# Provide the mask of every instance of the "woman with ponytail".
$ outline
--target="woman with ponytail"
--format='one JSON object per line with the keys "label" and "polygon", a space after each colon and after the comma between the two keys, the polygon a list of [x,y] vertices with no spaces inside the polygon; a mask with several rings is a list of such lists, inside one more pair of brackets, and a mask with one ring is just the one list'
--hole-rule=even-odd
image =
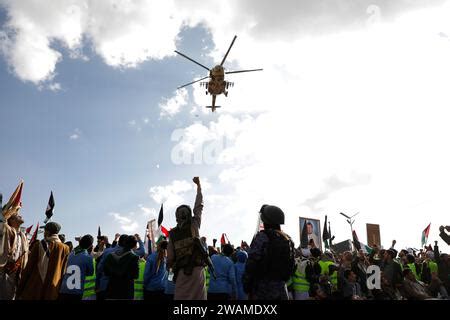
{"label": "woman with ponytail", "polygon": [[144,300],[164,300],[165,298],[164,292],[167,278],[168,274],[166,263],[167,257],[167,250],[168,242],[165,240],[163,240],[158,243],[157,247],[157,251],[151,254],[147,257],[145,269],[144,274]]}

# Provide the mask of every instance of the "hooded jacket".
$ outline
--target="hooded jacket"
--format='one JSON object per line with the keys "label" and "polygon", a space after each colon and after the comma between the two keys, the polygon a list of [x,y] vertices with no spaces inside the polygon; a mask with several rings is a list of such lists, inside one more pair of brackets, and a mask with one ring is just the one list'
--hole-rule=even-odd
{"label": "hooded jacket", "polygon": [[237,288],[237,299],[240,300],[247,300],[248,298],[247,294],[245,292],[243,287],[243,283],[242,279],[245,271],[245,266],[248,256],[248,255],[245,251],[239,250],[241,251],[237,251],[236,256],[237,261],[235,264],[235,269]]}

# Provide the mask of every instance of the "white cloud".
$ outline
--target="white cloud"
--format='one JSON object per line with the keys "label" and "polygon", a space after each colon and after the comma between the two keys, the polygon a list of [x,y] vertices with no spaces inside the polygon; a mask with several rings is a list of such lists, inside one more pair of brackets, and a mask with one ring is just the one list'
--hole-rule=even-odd
{"label": "white cloud", "polygon": [[158,204],[164,203],[164,207],[168,209],[172,209],[184,203],[185,201],[184,195],[189,191],[193,189],[193,183],[190,183],[185,180],[174,180],[171,184],[164,186],[154,186],[149,189],[150,197]]}
{"label": "white cloud", "polygon": [[75,130],[74,128],[74,131],[69,137],[70,140],[75,140],[79,139],[82,133],[80,129],[76,128]]}
{"label": "white cloud", "polygon": [[62,90],[61,89],[61,87],[60,83],[51,83],[48,85],[48,89],[55,92],[58,91]]}
{"label": "white cloud", "polygon": [[[355,224],[359,237],[365,242],[365,223],[381,223],[382,242],[387,246],[394,237],[400,246],[419,246],[421,231],[432,221],[431,241],[439,240],[437,227],[444,222],[442,213],[450,208],[443,193],[450,178],[448,165],[450,154],[444,147],[450,130],[446,123],[450,101],[446,87],[450,79],[450,44],[438,33],[450,31],[449,5],[436,9],[422,10],[398,17],[395,21],[372,26],[367,29],[307,38],[293,36],[291,41],[266,41],[239,37],[232,52],[240,66],[265,67],[262,74],[236,76],[235,86],[225,100],[226,106],[220,110],[219,118],[206,125],[196,124],[186,127],[187,142],[185,151],[190,152],[206,141],[219,139],[220,117],[227,116],[237,122],[231,128],[240,128],[223,153],[230,152],[234,161],[217,175],[218,183],[205,200],[205,210],[222,214],[205,216],[202,232],[210,238],[225,231],[233,241],[249,240],[256,226],[257,211],[263,203],[278,204],[286,213],[286,229],[298,243],[298,216],[322,218],[327,213],[338,241],[349,237],[348,225],[338,212],[360,213]],[[206,101],[200,89],[194,87],[194,98],[200,106]],[[241,117],[246,113],[252,114],[250,121]]]}
{"label": "white cloud", "polygon": [[[219,59],[223,54],[232,34],[239,34],[241,40],[256,39],[263,42],[278,39],[289,43],[295,35],[321,34],[363,25],[373,14],[366,9],[373,4],[372,0],[359,1],[351,4],[346,2],[305,1],[289,0],[275,6],[270,0],[212,2],[208,3],[198,0],[168,0],[164,1],[133,0],[127,1],[105,0],[60,0],[56,2],[51,0],[1,0],[0,2],[8,13],[8,20],[0,38],[0,47],[13,72],[23,81],[30,81],[36,84],[49,81],[54,77],[57,63],[62,60],[62,54],[55,44],[66,47],[69,57],[89,60],[83,52],[83,47],[88,43],[97,54],[110,66],[121,68],[136,67],[141,63],[150,59],[162,59],[172,55],[179,32],[184,25],[193,26],[201,23],[210,29],[214,42],[218,47],[213,49],[213,55]],[[383,2],[380,6],[383,16],[390,20],[399,13],[413,9],[441,4],[444,0],[432,1],[417,1],[403,0],[395,3]],[[230,60],[236,59],[238,52],[234,51]],[[260,55],[258,50],[254,57]]]}
{"label": "white cloud", "polygon": [[[126,232],[136,232],[139,226],[137,222],[122,214],[114,212],[110,212],[109,215],[113,217],[116,222],[120,224],[121,229],[125,231]],[[132,214],[128,214],[129,217]]]}
{"label": "white cloud", "polygon": [[7,9],[9,18],[4,31],[0,38],[2,51],[15,74],[23,81],[30,81],[37,84],[51,80],[54,75],[57,63],[61,61],[62,53],[51,47],[57,43],[69,49],[69,57],[87,59],[82,52],[83,46],[88,40],[95,52],[102,57],[107,64],[114,67],[136,67],[139,63],[151,59],[160,59],[174,54],[175,43],[182,21],[177,14],[172,1],[149,1],[143,0],[123,1],[107,0],[103,1],[83,0],[61,0],[56,2],[49,0],[2,0],[1,4]]}
{"label": "white cloud", "polygon": [[159,104],[159,108],[161,109],[161,113],[160,114],[163,118],[164,116],[168,117],[171,117],[180,112],[182,107],[186,105],[187,105],[188,97],[188,91],[184,88],[177,90],[176,91],[174,96],[170,98],[165,100],[165,102]]}
{"label": "white cloud", "polygon": [[156,217],[156,210],[153,208],[144,207],[142,204],[139,204],[138,207],[140,208],[142,216],[146,218]]}

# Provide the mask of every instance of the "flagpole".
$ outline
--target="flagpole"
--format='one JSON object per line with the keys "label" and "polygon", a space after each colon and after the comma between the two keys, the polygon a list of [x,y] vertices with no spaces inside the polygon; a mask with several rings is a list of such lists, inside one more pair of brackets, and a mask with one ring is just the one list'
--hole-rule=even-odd
{"label": "flagpole", "polygon": [[154,219],[150,221],[150,233],[152,249],[152,252],[156,252],[155,240],[154,237],[153,228],[153,224],[156,220]]}
{"label": "flagpole", "polygon": [[[351,237],[352,235],[351,239],[353,239],[353,223],[356,221],[353,218],[360,213],[358,212],[352,216],[350,217],[347,215],[341,212],[340,213],[340,214],[347,218],[347,222],[349,223],[351,230]],[[354,252],[355,248],[355,245],[352,240],[353,245],[352,247]]]}
{"label": "flagpole", "polygon": [[329,241],[330,251],[331,249],[332,241],[331,239],[332,237],[331,232],[330,221],[328,221],[328,231],[329,235],[330,239],[329,237]]}

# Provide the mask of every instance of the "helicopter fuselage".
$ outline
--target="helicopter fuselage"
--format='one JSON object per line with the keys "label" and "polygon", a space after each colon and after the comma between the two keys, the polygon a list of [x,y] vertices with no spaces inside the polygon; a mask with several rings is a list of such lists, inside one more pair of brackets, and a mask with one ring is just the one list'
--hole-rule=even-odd
{"label": "helicopter fuselage", "polygon": [[207,88],[208,92],[212,95],[219,95],[226,92],[226,87],[227,82],[224,79],[224,70],[222,66],[218,65],[215,66],[215,67],[210,70],[210,79],[207,84]]}

